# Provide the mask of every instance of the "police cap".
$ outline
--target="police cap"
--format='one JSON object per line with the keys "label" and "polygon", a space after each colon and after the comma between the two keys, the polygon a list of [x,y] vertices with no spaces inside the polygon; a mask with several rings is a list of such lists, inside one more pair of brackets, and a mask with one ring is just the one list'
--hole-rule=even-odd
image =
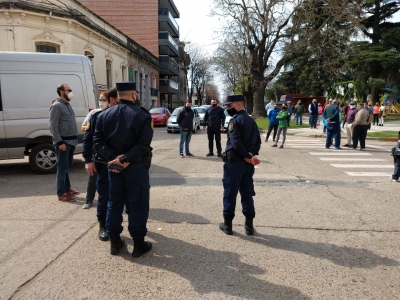
{"label": "police cap", "polygon": [[116,84],[116,89],[118,92],[127,91],[133,91],[131,90],[137,91],[136,88],[136,83],[132,82],[119,82],[117,83]]}
{"label": "police cap", "polygon": [[236,94],[238,95],[231,95],[227,96],[225,104],[228,105],[234,102],[244,102],[245,100],[244,96],[240,94]]}

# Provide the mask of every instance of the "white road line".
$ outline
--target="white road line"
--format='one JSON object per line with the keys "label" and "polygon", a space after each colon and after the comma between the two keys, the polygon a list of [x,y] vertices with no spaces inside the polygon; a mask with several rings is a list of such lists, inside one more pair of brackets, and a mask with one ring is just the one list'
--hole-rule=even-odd
{"label": "white road line", "polygon": [[329,156],[334,156],[332,155],[339,156],[369,156],[373,154],[359,151],[359,153],[349,152],[341,152],[341,150],[336,150],[338,151],[326,152],[309,152],[310,155],[314,155]]}
{"label": "white road line", "polygon": [[368,148],[372,148],[379,149],[381,150],[390,152],[391,150],[385,148],[381,146],[372,145],[368,145]]}
{"label": "white road line", "polygon": [[[304,145],[300,146],[291,146],[289,147],[296,148],[312,148],[325,149],[325,146],[321,145]],[[288,144],[287,146],[289,146]]]}
{"label": "white road line", "polygon": [[319,158],[320,160],[325,161],[371,161],[388,161],[384,159],[379,159],[361,158],[339,158],[335,157],[333,158]]}
{"label": "white road line", "polygon": [[393,173],[385,172],[344,172],[347,174],[351,176],[363,176],[376,177],[380,177],[391,176],[392,174]]}
{"label": "white road line", "polygon": [[379,168],[391,169],[395,167],[392,165],[375,165],[377,164],[372,165],[354,164],[331,164],[333,167],[338,168],[374,168],[381,169]]}

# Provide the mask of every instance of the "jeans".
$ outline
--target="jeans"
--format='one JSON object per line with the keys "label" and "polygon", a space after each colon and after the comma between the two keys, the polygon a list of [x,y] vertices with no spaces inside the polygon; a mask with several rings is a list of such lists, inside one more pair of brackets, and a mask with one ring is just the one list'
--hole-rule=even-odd
{"label": "jeans", "polygon": [[[216,125],[218,126],[211,126],[213,127],[208,126],[207,129],[207,133],[209,145],[209,152],[212,153],[213,153],[213,147],[214,135],[215,137],[215,138],[217,153],[221,153],[222,152],[221,141],[221,133],[220,126]],[[187,153],[189,152],[187,147]],[[179,152],[182,153],[182,152],[183,151]]]}
{"label": "jeans", "polygon": [[69,170],[73,165],[73,155],[76,147],[68,144],[64,144],[66,145],[66,151],[61,151],[58,145],[54,145],[57,158],[57,164],[56,183],[57,195],[60,196],[70,191],[71,186],[68,174]]}
{"label": "jeans", "polygon": [[332,139],[336,140],[334,142],[334,144],[335,148],[340,147],[340,136],[341,138],[340,131],[340,123],[338,122],[334,122],[336,123],[329,122],[331,123],[327,123],[327,130],[326,143],[325,147],[328,148],[330,147]]}
{"label": "jeans", "polygon": [[272,131],[273,129],[273,140],[275,143],[276,133],[277,135],[278,125],[280,124],[274,124],[270,123],[268,129],[266,137],[266,140],[267,142]]}
{"label": "jeans", "polygon": [[310,124],[311,128],[316,128],[317,121],[318,117],[318,115],[311,115],[310,113]]}
{"label": "jeans", "polygon": [[180,133],[180,137],[179,152],[182,153],[183,153],[183,145],[185,142],[185,148],[186,154],[188,154],[190,153],[189,148],[189,144],[191,139],[192,133],[192,131],[185,131],[181,129]]}
{"label": "jeans", "polygon": [[241,196],[242,212],[246,218],[253,219],[255,216],[255,212],[253,196],[255,196],[254,186],[253,182],[254,166],[239,158],[237,161],[231,162],[228,161],[224,163],[223,170],[223,178],[222,180],[224,189],[223,196],[223,218],[227,220],[232,220],[235,216],[236,198],[239,191]]}
{"label": "jeans", "polygon": [[302,118],[303,114],[298,114],[296,113],[294,117],[296,125],[298,125],[298,121],[300,118],[300,126],[302,126]]}
{"label": "jeans", "polygon": [[352,137],[353,141],[353,148],[357,148],[358,144],[358,141],[360,141],[360,147],[361,149],[365,149],[365,141],[369,125],[358,125],[353,128],[353,133]]}
{"label": "jeans", "polygon": [[95,174],[92,176],[89,175],[87,186],[87,189],[86,202],[90,202],[92,203],[95,197],[96,189],[97,173],[93,173]]}
{"label": "jeans", "polygon": [[395,180],[399,180],[400,176],[400,157],[393,156],[394,160],[394,172],[392,176],[392,179]]}
{"label": "jeans", "polygon": [[286,139],[287,127],[280,127],[279,129],[278,127],[277,136],[275,142],[278,143],[279,141],[281,131],[283,134],[282,146],[284,144]]}

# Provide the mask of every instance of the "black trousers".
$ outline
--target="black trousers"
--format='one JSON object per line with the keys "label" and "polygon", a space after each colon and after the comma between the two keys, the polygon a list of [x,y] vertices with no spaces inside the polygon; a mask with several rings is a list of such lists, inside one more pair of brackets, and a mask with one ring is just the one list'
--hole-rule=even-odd
{"label": "black trousers", "polygon": [[379,115],[377,114],[373,114],[373,124],[377,123],[375,124],[378,125],[379,119]]}
{"label": "black trousers", "polygon": [[217,153],[221,153],[222,152],[221,143],[221,131],[220,126],[212,126],[208,125],[207,128],[207,133],[209,144],[209,152],[212,153],[213,153],[213,148],[214,136],[215,138]]}
{"label": "black trousers", "polygon": [[369,125],[358,125],[353,128],[352,141],[353,139],[353,148],[356,148],[358,144],[358,141],[360,141],[360,148],[365,148],[365,142]]}
{"label": "black trousers", "polygon": [[274,125],[270,123],[268,129],[266,138],[266,142],[269,138],[270,134],[272,130],[274,131],[273,134],[273,140],[274,142],[276,137],[278,126],[280,124],[276,124]]}

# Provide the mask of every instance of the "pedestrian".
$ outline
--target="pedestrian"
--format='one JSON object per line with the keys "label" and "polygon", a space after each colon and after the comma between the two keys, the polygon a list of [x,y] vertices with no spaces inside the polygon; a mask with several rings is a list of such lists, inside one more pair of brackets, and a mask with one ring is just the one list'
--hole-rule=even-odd
{"label": "pedestrian", "polygon": [[365,151],[365,142],[368,129],[369,125],[370,116],[368,111],[363,104],[359,104],[357,105],[358,111],[356,114],[354,122],[352,123],[353,131],[352,135],[353,143],[352,149],[354,150],[356,149],[358,145],[358,140],[360,143],[360,149],[361,151]]}
{"label": "pedestrian", "polygon": [[232,116],[228,128],[226,149],[224,155],[223,179],[222,180],[224,189],[223,198],[223,214],[224,222],[219,225],[220,230],[229,235],[233,235],[232,226],[232,221],[235,216],[236,198],[239,191],[241,193],[242,212],[245,217],[245,232],[248,236],[254,234],[253,220],[255,216],[255,211],[253,197],[255,194],[253,181],[254,167],[260,163],[257,156],[261,146],[261,141],[259,131],[256,123],[247,113],[244,109],[244,95],[232,95],[227,97],[226,103],[228,114]]}
{"label": "pedestrian", "polygon": [[177,116],[177,122],[180,127],[180,138],[179,149],[180,157],[184,159],[183,148],[184,143],[185,145],[185,152],[186,156],[191,157],[195,156],[189,152],[189,146],[192,134],[193,129],[193,125],[194,113],[191,107],[193,103],[189,100],[187,100],[186,105],[186,106],[181,109]]}
{"label": "pedestrian", "polygon": [[277,147],[278,142],[279,142],[280,135],[282,132],[283,137],[281,146],[278,148],[282,149],[286,139],[286,135],[288,126],[287,119],[288,112],[287,111],[287,105],[284,103],[281,110],[276,117],[279,121],[276,139],[275,140],[275,144],[270,147]]}
{"label": "pedestrian", "polygon": [[205,156],[214,156],[213,150],[214,136],[215,138],[217,152],[217,156],[220,157],[222,156],[221,137],[221,133],[224,129],[224,125],[226,116],[222,107],[218,105],[217,99],[211,99],[211,105],[206,111],[204,118],[204,123],[203,130],[207,130],[208,141],[209,147],[209,153]]}
{"label": "pedestrian", "polygon": [[[393,153],[394,163],[394,172],[391,178],[392,181],[395,182],[400,182],[399,180],[400,178],[400,157],[399,155],[395,155],[395,153]],[[396,147],[396,148],[400,148],[400,130],[398,133],[398,141]],[[398,154],[398,151],[397,152]]]}
{"label": "pedestrian", "polygon": [[151,242],[143,240],[147,232],[146,226],[149,213],[149,192],[150,186],[148,165],[146,159],[151,151],[150,145],[153,137],[153,130],[154,126],[151,116],[147,110],[136,105],[137,97],[136,83],[131,82],[118,82],[116,88],[118,93],[119,103],[100,113],[97,119],[95,132],[93,137],[94,149],[99,156],[108,163],[109,196],[106,220],[106,230],[110,240],[110,254],[115,256],[126,243],[121,238],[123,216],[122,216],[125,200],[129,203],[128,220],[128,229],[134,243],[132,257],[138,257],[151,250],[152,246]]}
{"label": "pedestrian", "polygon": [[320,126],[321,119],[322,117],[323,109],[322,104],[318,103],[318,115],[317,126]]}
{"label": "pedestrian", "polygon": [[[112,106],[116,105],[118,103],[117,98],[118,98],[116,88],[110,88],[107,92],[100,95],[99,105],[101,110],[91,115],[88,121],[88,127],[83,138],[83,150],[82,154],[85,160],[85,169],[89,176],[87,195],[92,194],[93,198],[86,198],[86,202],[82,208],[89,208],[92,206],[95,192],[97,190],[98,194],[97,217],[99,224],[98,238],[103,241],[108,241],[109,237],[106,231],[106,226],[105,228],[106,221],[108,198],[108,170],[106,165],[107,161],[103,159],[93,151],[93,136],[95,132],[97,119],[101,112]],[[94,188],[91,186],[93,178],[97,178],[94,184]],[[105,163],[101,163],[102,160]],[[106,100],[104,104],[104,99]]]}
{"label": "pedestrian", "polygon": [[[324,112],[332,103],[333,99],[330,98],[328,101],[328,105],[327,103],[323,109]],[[323,133],[326,133],[327,128],[326,124],[327,124],[326,120],[325,120],[323,129]]]}
{"label": "pedestrian", "polygon": [[272,131],[273,129],[273,142],[275,142],[276,136],[278,129],[279,121],[277,118],[278,114],[280,111],[277,104],[274,104],[274,109],[269,112],[268,117],[269,122],[268,129],[266,137],[265,142],[269,142],[268,141],[270,134]]}
{"label": "pedestrian", "polygon": [[305,108],[303,102],[302,104],[302,100],[299,100],[296,106],[295,107],[295,123],[297,127],[299,123],[298,121],[300,120],[300,127],[302,127],[302,121],[303,115],[305,111]]}
{"label": "pedestrian", "polygon": [[369,118],[367,122],[368,124],[368,130],[372,129],[371,128],[371,122],[373,118],[373,111],[372,102],[364,102],[364,108],[368,111],[369,115]]}
{"label": "pedestrian", "polygon": [[291,101],[287,101],[287,105],[288,119],[288,127],[290,127],[291,116],[292,116],[294,109],[292,104]]}
{"label": "pedestrian", "polygon": [[378,126],[383,126],[384,124],[384,119],[386,116],[386,107],[383,101],[382,101],[379,111],[379,122]]}
{"label": "pedestrian", "polygon": [[309,106],[308,110],[310,114],[309,116],[310,118],[310,127],[311,129],[316,128],[317,121],[318,117],[318,106],[317,99],[313,99],[311,104]]}
{"label": "pedestrian", "polygon": [[265,110],[266,110],[268,116],[269,111],[273,109],[275,102],[272,98],[269,103],[265,106]]}
{"label": "pedestrian", "polygon": [[334,145],[334,149],[338,150],[341,149],[340,146],[340,111],[338,105],[338,100],[336,99],[334,100],[333,100],[331,105],[330,105],[324,110],[323,115],[327,123],[326,127],[327,127],[326,131],[327,131],[325,148],[329,149],[331,145],[332,141],[333,138],[335,142]]}
{"label": "pedestrian", "polygon": [[378,103],[377,101],[373,107],[373,125],[375,125],[375,123],[378,127],[379,121],[380,105],[379,101]]}
{"label": "pedestrian", "polygon": [[93,124],[93,116],[99,112],[100,112],[107,108],[108,105],[107,100],[105,93],[101,93],[99,97],[98,103],[100,108],[99,109],[95,109],[89,112],[84,121],[82,127],[84,126],[85,130],[83,141],[83,152],[82,154],[85,160],[85,168],[89,175],[87,186],[86,195],[86,200],[82,208],[84,209],[88,209],[92,207],[95,196],[96,190],[97,172],[93,171],[94,172],[88,172],[86,165],[89,163],[93,164],[92,159],[92,140],[89,147],[86,140],[86,148],[85,145],[85,138],[90,130],[93,129],[93,133],[90,134],[91,141],[92,139],[94,131]]}
{"label": "pedestrian", "polygon": [[357,107],[355,102],[350,102],[349,109],[350,107],[350,109],[347,114],[346,120],[347,120],[346,126],[347,138],[347,143],[343,146],[351,148],[352,146],[352,136],[353,128],[352,123],[354,122],[357,111]]}
{"label": "pedestrian", "polygon": [[71,188],[69,177],[69,171],[72,167],[73,163],[73,156],[75,148],[78,143],[78,131],[74,112],[69,102],[73,99],[73,92],[68,84],[60,84],[57,88],[57,93],[59,96],[53,103],[50,108],[49,121],[49,126],[57,158],[56,190],[57,190],[58,201],[68,201],[73,202],[76,200],[71,196],[80,194],[79,192]]}

